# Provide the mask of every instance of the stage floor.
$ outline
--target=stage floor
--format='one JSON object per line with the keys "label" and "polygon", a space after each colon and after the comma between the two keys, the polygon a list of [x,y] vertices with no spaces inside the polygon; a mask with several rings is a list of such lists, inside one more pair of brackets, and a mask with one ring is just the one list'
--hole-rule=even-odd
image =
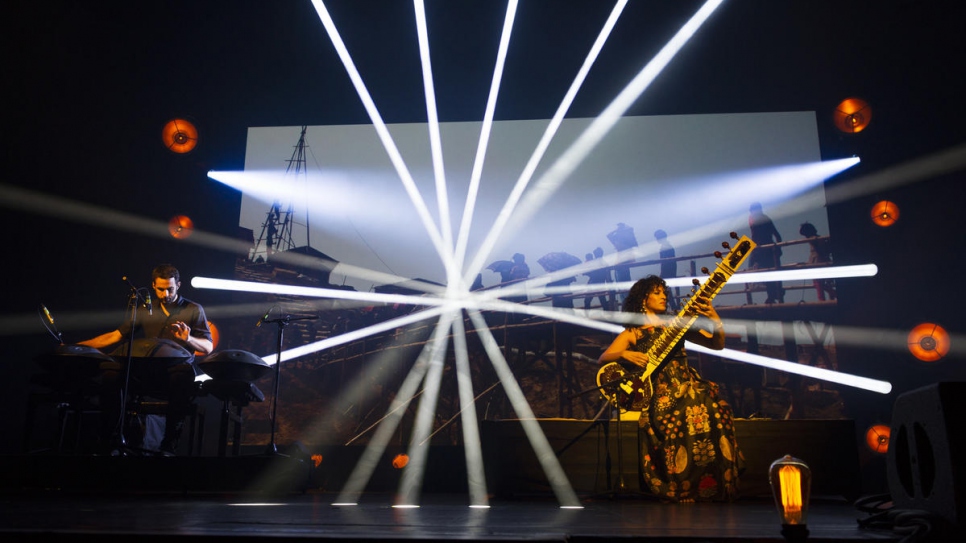
{"label": "stage floor", "polygon": [[[418,509],[392,509],[390,495],[365,495],[357,506],[332,506],[335,496],[320,492],[268,496],[254,495],[186,496],[79,495],[43,492],[3,495],[0,533],[16,536],[18,541],[30,536],[46,540],[72,540],[84,537],[118,539],[187,536],[212,540],[289,540],[311,538],[352,541],[380,541],[390,539],[426,541],[591,541],[614,539],[625,541],[782,541],[773,503],[746,500],[728,504],[664,504],[642,499],[583,499],[583,509],[561,509],[553,499],[492,501],[489,509],[469,509],[464,496],[426,495]],[[810,512],[809,541],[899,541],[893,531],[861,529],[856,520],[867,516],[846,502],[815,502]]]}
{"label": "stage floor", "polygon": [[[236,471],[222,473],[217,490],[206,490],[202,480],[188,490],[183,480],[165,488],[150,480],[160,473],[168,480],[176,478],[164,471],[169,463],[174,474],[193,464],[210,473],[212,464],[177,458],[132,459],[104,457],[95,462],[66,462],[53,456],[40,459],[5,459],[4,485],[0,492],[0,533],[8,540],[78,541],[82,538],[134,541],[159,540],[177,536],[213,541],[286,541],[313,538],[340,541],[382,541],[391,539],[411,541],[673,541],[708,542],[726,541],[783,542],[774,504],[767,498],[745,498],[732,503],[667,504],[629,493],[598,496],[577,493],[583,508],[563,509],[552,493],[490,497],[489,509],[470,508],[467,493],[422,492],[417,509],[393,509],[393,492],[364,492],[355,506],[334,506],[338,492],[287,485],[252,490],[240,481],[252,476],[251,462]],[[871,514],[842,497],[818,497],[812,501],[809,518],[810,541],[843,542],[871,540],[898,541],[902,538],[889,526],[872,529],[859,526]],[[24,470],[42,470],[25,478]],[[226,482],[228,476],[237,480],[234,488]],[[57,482],[71,480],[71,484],[58,486]]]}

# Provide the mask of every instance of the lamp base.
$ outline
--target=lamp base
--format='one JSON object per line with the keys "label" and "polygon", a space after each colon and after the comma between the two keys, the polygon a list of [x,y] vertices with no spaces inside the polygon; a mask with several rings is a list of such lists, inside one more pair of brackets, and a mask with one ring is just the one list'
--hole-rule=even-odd
{"label": "lamp base", "polygon": [[805,524],[783,524],[781,532],[782,536],[788,541],[794,543],[807,541],[809,533]]}

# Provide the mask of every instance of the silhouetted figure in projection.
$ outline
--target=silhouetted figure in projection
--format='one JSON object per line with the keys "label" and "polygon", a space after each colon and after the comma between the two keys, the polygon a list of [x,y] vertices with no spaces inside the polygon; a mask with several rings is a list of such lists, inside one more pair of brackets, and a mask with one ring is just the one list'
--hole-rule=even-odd
{"label": "silhouetted figure in projection", "polygon": [[[171,264],[162,264],[153,269],[151,286],[157,304],[149,312],[146,308],[138,310],[134,324],[128,319],[115,330],[79,343],[101,350],[128,341],[132,336],[132,326],[135,338],[149,338],[172,341],[192,353],[209,354],[213,348],[212,335],[203,307],[179,295],[180,284],[180,272]],[[174,453],[182,433],[185,419],[189,413],[197,390],[192,356],[186,360],[154,364],[136,364],[131,373],[130,379],[132,388],[142,387],[152,391],[161,390],[168,398],[164,435],[160,448],[162,453]],[[108,440],[117,435],[123,407],[120,402],[123,385],[123,369],[126,362],[124,355],[115,354],[116,363],[106,362],[102,364],[102,388],[101,397],[102,419],[102,438]],[[127,354],[128,346],[122,345],[123,351]]]}
{"label": "silhouetted figure in projection", "polygon": [[[565,292],[550,293],[552,307],[570,308],[574,308],[573,297],[569,294]],[[559,280],[547,283],[546,287],[552,288],[567,287],[576,281],[576,277],[568,277]]]}
{"label": "silhouetted figure in projection", "polygon": [[[520,253],[515,253],[512,257],[513,266],[509,269],[505,283],[516,284],[530,277],[530,269],[525,260],[525,256]],[[528,298],[526,294],[520,295],[510,296],[504,299],[519,303],[527,302]]]}
{"label": "silhouetted figure in projection", "polygon": [[[630,227],[623,223],[618,223],[615,230],[607,234],[608,239],[619,253],[630,250],[638,246],[638,243],[632,227]],[[626,283],[631,281],[630,265],[619,265],[614,268],[614,279],[616,283]],[[630,262],[634,262],[635,258],[632,256],[621,256],[620,261],[623,263]],[[619,299],[623,301],[624,297],[622,294],[619,298],[615,296],[615,301]]]}
{"label": "silhouetted figure in projection", "polygon": [[484,287],[481,273],[478,273],[475,278],[470,288],[471,292],[472,291],[482,290]]}
{"label": "silhouetted figure in projection", "polygon": [[[587,295],[584,299],[584,309],[589,309],[595,296],[599,299],[602,310],[608,311],[612,309],[608,298],[608,294],[604,286],[607,283],[611,280],[610,276],[611,274],[609,269],[605,268],[589,271],[585,274],[588,278],[587,285],[601,285],[602,291],[598,294],[593,294]],[[585,262],[589,262],[596,259],[600,260],[603,256],[603,249],[600,247],[596,247],[593,252],[585,254]]]}
{"label": "silhouetted figure in projection", "polygon": [[[677,261],[673,260],[676,255],[675,250],[668,240],[667,234],[662,228],[655,231],[654,236],[659,245],[659,258],[663,260],[660,265],[660,277],[666,280],[677,277]],[[676,312],[679,308],[678,299],[680,296],[679,288],[674,287],[674,295],[669,298],[669,305],[671,310]]]}
{"label": "silhouetted figure in projection", "polygon": [[[816,227],[810,223],[806,222],[801,225],[799,232],[802,236],[809,240],[810,253],[807,263],[811,265],[822,265],[831,263],[831,248],[828,239],[820,239]],[[836,291],[833,279],[813,279],[813,285],[815,288],[817,297],[819,301],[832,300],[836,300]]]}
{"label": "silhouetted figure in projection", "polygon": [[[749,268],[754,269],[779,269],[781,265],[780,260],[782,253],[781,247],[768,247],[762,248],[762,245],[769,245],[782,242],[782,238],[771,219],[763,213],[761,204],[756,202],[749,207],[749,219],[750,237],[758,246],[749,257]],[[765,284],[767,296],[765,304],[784,303],[784,291],[781,282],[770,282]]]}
{"label": "silhouetted figure in projection", "polygon": [[[634,377],[633,389],[643,391],[625,404],[629,411],[640,411],[639,424],[643,480],[649,490],[660,499],[681,502],[734,500],[738,493],[738,477],[744,466],[744,460],[736,444],[731,406],[718,397],[718,385],[702,378],[689,364],[683,341],[679,341],[662,362],[649,360],[647,350],[661,334],[671,317],[667,312],[667,286],[662,278],[651,275],[634,283],[624,303],[623,311],[643,315],[643,324],[629,324],[599,357],[599,364],[618,363],[624,367],[625,376],[640,371],[651,363],[665,364],[647,377]],[[707,348],[721,350],[725,344],[725,334],[722,322],[709,300],[698,299],[694,306],[700,318],[685,334],[684,339]],[[605,367],[601,383],[619,379],[609,376]]]}
{"label": "silhouetted figure in projection", "polygon": [[275,241],[275,237],[277,233],[277,229],[274,224],[269,224],[267,228],[266,241],[266,254],[272,255]]}

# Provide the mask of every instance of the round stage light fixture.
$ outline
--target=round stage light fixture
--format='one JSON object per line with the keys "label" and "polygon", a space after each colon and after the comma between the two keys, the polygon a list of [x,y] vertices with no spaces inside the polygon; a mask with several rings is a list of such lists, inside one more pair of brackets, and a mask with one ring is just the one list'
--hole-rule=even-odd
{"label": "round stage light fixture", "polygon": [[892,202],[885,200],[877,202],[872,208],[871,213],[871,218],[876,225],[883,227],[889,227],[897,221],[900,215],[898,206]]}
{"label": "round stage light fixture", "polygon": [[865,101],[855,97],[843,100],[836,108],[833,115],[833,121],[836,127],[841,131],[845,133],[858,133],[868,126],[871,120],[872,111],[870,105]]}
{"label": "round stage light fixture", "polygon": [[879,424],[868,427],[865,435],[867,447],[873,452],[877,454],[886,454],[888,451],[891,429],[889,425]]}
{"label": "round stage light fixture", "polygon": [[169,121],[164,127],[162,131],[162,140],[167,148],[173,152],[180,154],[187,153],[194,149],[197,144],[198,138],[198,131],[194,124],[187,120],[177,118]]}
{"label": "round stage light fixture", "polygon": [[184,215],[178,215],[171,218],[168,225],[170,235],[177,239],[184,239],[190,236],[193,231],[193,221],[188,217]]}
{"label": "round stage light fixture", "polygon": [[950,337],[947,331],[939,325],[932,323],[925,323],[915,326],[908,336],[908,347],[910,352],[918,359],[925,362],[933,362],[942,358],[948,353],[950,346]]}
{"label": "round stage light fixture", "polygon": [[396,469],[401,469],[407,466],[409,461],[408,455],[402,453],[395,456],[392,461],[392,466]]}

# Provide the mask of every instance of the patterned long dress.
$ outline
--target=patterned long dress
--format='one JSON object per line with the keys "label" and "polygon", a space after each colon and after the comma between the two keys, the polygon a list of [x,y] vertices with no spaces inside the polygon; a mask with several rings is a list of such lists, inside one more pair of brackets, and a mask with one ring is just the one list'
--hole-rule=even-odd
{"label": "patterned long dress", "polygon": [[[673,501],[691,500],[698,501],[732,501],[738,496],[738,477],[744,466],[744,459],[736,443],[731,406],[718,397],[718,388],[715,383],[701,378],[697,371],[690,367],[681,342],[669,356],[665,366],[650,376],[652,394],[642,409],[639,421],[639,438],[641,445],[643,483],[658,497]],[[645,352],[653,339],[660,333],[660,328],[637,329],[638,339],[633,349]]]}

